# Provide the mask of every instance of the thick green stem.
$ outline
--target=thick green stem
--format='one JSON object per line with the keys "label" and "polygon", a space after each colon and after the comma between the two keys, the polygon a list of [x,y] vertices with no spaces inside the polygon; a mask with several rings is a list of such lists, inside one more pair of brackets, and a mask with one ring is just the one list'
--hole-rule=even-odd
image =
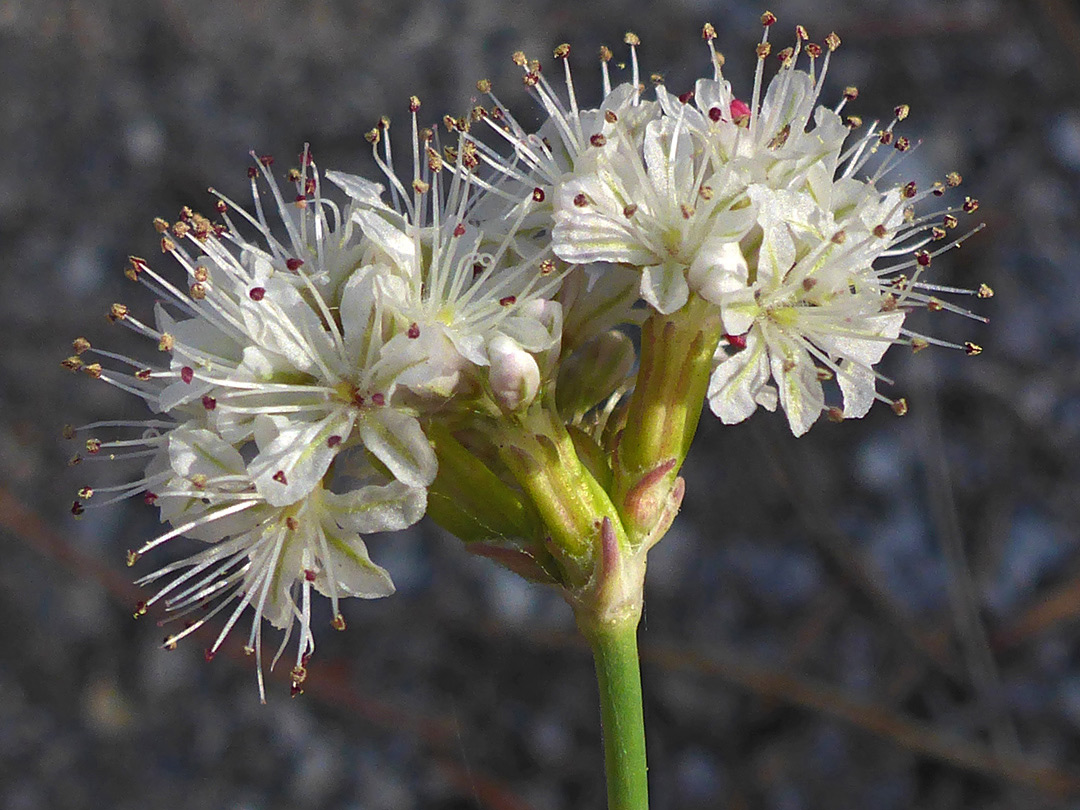
{"label": "thick green stem", "polygon": [[632,620],[600,628],[583,629],[592,647],[599,689],[609,810],[648,810],[647,770],[640,671],[636,635],[638,622],[636,617]]}

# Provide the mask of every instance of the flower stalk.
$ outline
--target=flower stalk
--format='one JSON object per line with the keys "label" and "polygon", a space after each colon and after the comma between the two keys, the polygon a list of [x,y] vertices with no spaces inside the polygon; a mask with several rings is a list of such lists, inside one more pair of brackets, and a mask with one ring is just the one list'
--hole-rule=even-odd
{"label": "flower stalk", "polygon": [[608,810],[648,810],[647,767],[640,668],[636,634],[637,618],[600,626],[585,625],[579,616],[579,626],[592,647],[600,700],[608,805]]}

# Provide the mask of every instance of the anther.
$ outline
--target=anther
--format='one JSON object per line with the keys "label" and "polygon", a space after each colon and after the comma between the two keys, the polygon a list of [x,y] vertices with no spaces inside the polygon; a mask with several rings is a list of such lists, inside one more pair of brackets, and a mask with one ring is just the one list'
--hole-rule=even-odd
{"label": "anther", "polygon": [[205,410],[211,411],[216,409],[216,400],[213,396],[205,395],[200,399]]}
{"label": "anther", "polygon": [[148,609],[147,605],[145,601],[137,602],[133,611],[133,618],[137,619],[145,615],[146,615]]}
{"label": "anther", "polygon": [[838,49],[841,44],[841,39],[835,32],[831,32],[825,39],[825,43],[829,50],[832,52]]}
{"label": "anther", "polygon": [[993,298],[994,294],[994,291],[988,284],[981,283],[976,294],[978,298],[983,299]]}
{"label": "anther", "polygon": [[185,366],[181,368],[180,375],[182,381],[186,384],[190,384],[194,377],[194,371],[191,367]]}
{"label": "anther", "polygon": [[982,353],[983,348],[979,345],[969,341],[964,341],[964,347],[965,353],[969,356],[976,356]]}
{"label": "anther", "polygon": [[590,137],[590,142],[592,146],[597,147],[603,147],[607,141],[605,136],[601,133],[596,133]]}
{"label": "anther", "polygon": [[891,404],[891,408],[897,416],[903,416],[907,414],[908,410],[908,404],[905,398],[899,398]]}
{"label": "anther", "polygon": [[956,187],[960,185],[962,181],[962,176],[958,173],[954,171],[947,174],[946,177],[946,181],[949,187]]}
{"label": "anther", "polygon": [[252,300],[257,302],[262,301],[265,296],[266,292],[265,288],[261,287],[253,287],[249,292],[249,296]]}
{"label": "anther", "polygon": [[541,275],[546,276],[552,274],[556,269],[555,261],[549,258],[541,261],[539,267]]}
{"label": "anther", "polygon": [[640,46],[641,42],[640,38],[636,34],[632,32],[627,32],[624,36],[624,43],[630,46]]}
{"label": "anther", "polygon": [[[286,519],[286,527],[291,531],[296,531],[299,527],[299,521],[293,516],[288,516]],[[314,581],[316,577],[315,571],[305,570],[305,576],[308,581]]]}
{"label": "anther", "polygon": [[510,295],[499,299],[499,304],[504,307],[512,305],[517,302],[516,296]]}
{"label": "anther", "polygon": [[901,188],[901,196],[908,199],[915,197],[917,192],[917,186],[915,182],[911,181]]}
{"label": "anther", "polygon": [[929,342],[922,338],[916,337],[911,339],[911,347],[913,353],[917,353],[923,350],[929,346]]}
{"label": "anther", "polygon": [[965,212],[970,214],[979,209],[979,202],[976,198],[966,197],[962,207]]}
{"label": "anther", "polygon": [[808,40],[809,36],[807,30],[804,26],[800,25],[795,25],[795,34],[797,39],[803,41]]}
{"label": "anther", "polygon": [[346,628],[346,622],[342,614],[338,613],[333,617],[331,624],[332,628],[338,631],[344,631]]}
{"label": "anther", "polygon": [[821,46],[815,43],[808,43],[805,47],[805,51],[811,58],[816,59],[821,55],[822,51]]}
{"label": "anther", "polygon": [[768,57],[771,51],[771,43],[767,42],[759,43],[755,48],[758,59],[763,60]]}
{"label": "anther", "polygon": [[887,235],[887,230],[884,224],[879,224],[874,227],[872,231],[873,235],[877,238],[885,238]]}
{"label": "anther", "polygon": [[139,276],[147,267],[145,260],[135,256],[128,256],[129,264],[124,272],[126,277],[132,281],[137,281]]}
{"label": "anther", "polygon": [[273,474],[272,479],[276,482],[283,485],[287,485],[287,479],[285,474],[283,470],[279,470]]}
{"label": "anther", "polygon": [[165,233],[170,227],[170,223],[161,217],[155,217],[152,222],[155,229],[159,234]]}
{"label": "anther", "polygon": [[907,151],[910,147],[910,142],[908,138],[904,136],[900,136],[895,141],[894,148],[901,152]]}
{"label": "anther", "polygon": [[419,326],[416,322],[412,322],[407,331],[407,337],[410,339],[418,339],[420,335],[420,330]]}
{"label": "anther", "polygon": [[162,333],[161,337],[158,344],[158,350],[164,352],[171,352],[175,346],[175,341],[172,335],[168,333]]}
{"label": "anther", "polygon": [[100,379],[103,372],[102,366],[98,363],[92,363],[84,366],[81,370],[90,377],[94,379]]}
{"label": "anther", "polygon": [[934,297],[927,298],[926,306],[929,311],[936,312],[942,311],[944,308],[944,304],[941,300]]}
{"label": "anther", "polygon": [[535,187],[532,192],[532,200],[539,203],[544,201],[546,196],[543,189],[539,187]]}
{"label": "anther", "polygon": [[332,449],[340,445],[343,439],[341,435],[330,435],[327,440],[327,446]]}
{"label": "anther", "polygon": [[769,11],[766,11],[761,15],[760,20],[762,26],[767,27],[772,26],[777,20],[776,15]]}
{"label": "anther", "polygon": [[844,89],[843,96],[845,100],[852,101],[857,99],[859,92],[857,86],[849,86]]}
{"label": "anther", "polygon": [[412,95],[409,99],[409,110],[412,114],[420,110],[421,104],[419,99],[416,95]]}
{"label": "anther", "polygon": [[702,40],[711,41],[715,39],[717,35],[714,26],[710,23],[704,23],[702,30]]}
{"label": "anther", "polygon": [[917,264],[921,267],[928,267],[931,263],[931,255],[928,251],[920,250],[915,252],[915,257]]}
{"label": "anther", "polygon": [[70,509],[72,515],[76,517],[80,517],[86,511],[80,502],[76,500],[75,502],[74,500]]}
{"label": "anther", "polygon": [[481,93],[486,94],[490,93],[492,89],[492,84],[490,80],[485,78],[477,81],[476,86],[477,91]]}
{"label": "anther", "polygon": [[839,423],[844,420],[843,410],[835,405],[826,409],[826,415],[830,422]]}
{"label": "anther", "polygon": [[201,300],[205,299],[207,290],[205,286],[201,283],[196,282],[189,287],[189,296],[194,300]]}
{"label": "anther", "polygon": [[613,54],[611,50],[606,46],[601,45],[599,51],[599,57],[602,62],[607,63],[613,58]]}
{"label": "anther", "polygon": [[863,121],[861,117],[855,115],[846,117],[845,121],[845,125],[850,129],[857,129],[862,127]]}
{"label": "anther", "polygon": [[945,214],[943,218],[942,223],[947,229],[953,229],[957,227],[958,223],[958,219],[954,215],[950,214]]}
{"label": "anther", "polygon": [[906,104],[901,104],[894,109],[894,113],[898,121],[902,121],[906,119],[910,112],[910,107]]}
{"label": "anther", "polygon": [[166,237],[161,238],[161,249],[163,253],[168,253],[172,252],[176,249],[176,245],[173,241]]}
{"label": "anther", "polygon": [[584,207],[588,205],[589,201],[587,195],[582,192],[578,192],[573,199],[573,204],[577,207]]}
{"label": "anther", "polygon": [[132,550],[128,550],[126,553],[126,565],[129,567],[133,567],[137,562],[140,558],[141,555],[136,551]]}
{"label": "anther", "polygon": [[638,209],[638,206],[635,204],[628,204],[623,208],[623,212],[624,217],[628,219],[632,218]]}
{"label": "anther", "polygon": [[125,319],[128,314],[128,307],[119,303],[115,303],[111,306],[107,317],[110,322],[114,322]]}
{"label": "anther", "polygon": [[94,438],[89,438],[86,442],[86,449],[89,454],[94,455],[100,452],[102,445],[101,440]]}
{"label": "anther", "polygon": [[831,240],[832,243],[839,245],[843,244],[846,240],[846,232],[842,229],[837,231],[832,235]]}
{"label": "anther", "polygon": [[559,59],[563,59],[567,58],[570,52],[570,44],[564,43],[555,47],[553,53],[554,58]]}
{"label": "anther", "polygon": [[75,372],[79,371],[84,365],[83,361],[78,356],[71,356],[60,362],[63,367],[70,371]]}
{"label": "anther", "polygon": [[427,193],[430,189],[430,184],[418,178],[415,178],[412,184],[413,190],[420,194]]}

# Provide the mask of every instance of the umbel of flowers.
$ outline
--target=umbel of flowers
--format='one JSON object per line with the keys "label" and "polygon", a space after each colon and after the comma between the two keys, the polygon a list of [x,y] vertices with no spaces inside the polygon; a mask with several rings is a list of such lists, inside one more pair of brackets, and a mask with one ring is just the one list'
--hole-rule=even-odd
{"label": "umbel of flowers", "polygon": [[669,529],[686,487],[678,474],[705,406],[726,425],[779,406],[797,437],[823,415],[834,421],[864,416],[877,399],[902,416],[908,404],[881,391],[875,366],[891,345],[947,345],[977,355],[979,346],[950,344],[909,330],[905,317],[917,307],[975,316],[938,295],[993,293],[941,287],[924,280],[934,258],[964,240],[953,230],[978,202],[955,196],[958,174],[922,189],[903,177],[903,155],[915,146],[898,131],[909,110],[899,105],[886,125],[844,114],[859,92],[849,86],[830,107],[820,96],[839,37],[830,33],[819,46],[797,25],[792,45],[774,54],[768,37],[777,18],[766,12],[752,87],[732,89],[709,24],[703,29],[710,74],[676,94],[656,75],[647,90],[639,72],[637,37],[629,33],[630,80],[613,82],[610,49],[601,49],[603,96],[596,108],[579,107],[565,44],[555,49],[565,88],[555,88],[537,62],[518,52],[513,59],[546,117],[536,133],[522,127],[484,79],[476,85],[484,100],[466,116],[425,125],[419,98],[411,98],[405,163],[395,164],[387,118],[366,135],[383,176],[377,181],[335,171],[320,172],[307,147],[281,185],[272,157],[252,155],[250,208],[214,191],[212,217],[184,208],[173,223],[155,219],[161,249],[181,270],[160,271],[134,256],[126,272],[158,297],[151,319],[115,303],[108,318],[150,339],[149,359],[121,356],[78,339],[65,365],[142,397],[154,418],[86,425],[84,460],[131,461],[136,469],[127,485],[81,491],[73,511],[134,496],[159,509],[166,531],[129,555],[129,564],[175,537],[190,537],[200,549],[141,578],[158,588],[136,612],[159,602],[184,623],[164,641],[170,647],[221,613],[208,658],[247,612],[247,648],[255,657],[263,695],[263,619],[284,632],[273,663],[289,648],[294,695],[302,690],[317,631],[311,625],[313,592],[330,599],[334,628],[344,630],[343,597],[380,598],[394,592],[391,576],[368,557],[363,535],[408,528],[427,513],[467,545],[531,580],[560,587],[597,655],[612,807],[643,807],[644,755],[634,632],[641,612],[646,553]]}

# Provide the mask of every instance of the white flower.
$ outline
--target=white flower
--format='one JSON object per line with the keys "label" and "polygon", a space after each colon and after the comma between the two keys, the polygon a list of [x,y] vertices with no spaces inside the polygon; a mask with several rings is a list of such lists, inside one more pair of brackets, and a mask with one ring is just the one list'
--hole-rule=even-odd
{"label": "white flower", "polygon": [[[493,106],[490,112],[477,107],[483,114],[481,120],[512,147],[512,154],[507,157],[467,131],[465,136],[475,148],[478,159],[491,169],[490,175],[479,181],[487,192],[473,214],[490,234],[502,233],[511,221],[524,234],[541,238],[549,236],[552,225],[553,189],[566,174],[574,172],[580,161],[596,149],[609,142],[623,142],[640,145],[647,123],[660,114],[656,102],[642,100],[634,35],[627,34],[632,60],[632,80],[612,87],[608,64],[613,54],[605,48],[601,51],[602,99],[598,108],[580,109],[569,65],[570,45],[563,44],[554,49],[555,57],[563,62],[566,97],[565,103],[541,71],[539,61],[529,60],[520,51],[514,55],[514,61],[524,72],[524,83],[547,117],[536,133],[527,132],[495,95],[489,80],[478,82],[478,89],[488,96]],[[523,217],[521,210],[525,205],[529,208]]]}
{"label": "white flower", "polygon": [[[807,30],[797,25],[795,46],[778,52],[780,71],[771,79],[762,99],[765,63],[772,50],[767,35],[776,18],[767,12],[763,17],[764,33],[757,50],[758,60],[749,104],[732,93],[731,84],[722,77],[721,60],[713,48],[714,31],[708,24],[702,32],[711,52],[714,77],[698,79],[693,91],[677,98],[659,86],[658,98],[666,116],[682,120],[685,126],[699,135],[712,161],[718,166],[731,164],[751,183],[762,183],[774,188],[802,188],[807,172],[814,166],[825,166],[832,175],[848,130],[839,114],[847,100],[858,93],[850,87],[836,110],[817,105],[832,53],[841,42],[834,32],[825,38],[826,49],[807,41]],[[809,56],[808,71],[796,68],[802,54]]]}
{"label": "white flower", "polygon": [[374,248],[364,257],[378,278],[375,295],[388,317],[389,338],[385,350],[407,360],[408,367],[396,380],[424,397],[442,400],[469,390],[483,376],[479,370],[489,364],[491,341],[507,338],[526,351],[536,353],[548,350],[558,339],[532,306],[556,292],[561,278],[546,246],[528,253],[516,242],[517,226],[533,204],[530,197],[511,223],[494,240],[468,216],[479,190],[474,174],[476,156],[472,141],[459,136],[455,168],[450,175],[443,174],[443,160],[431,145],[434,135],[416,126],[415,112],[420,102],[413,100],[413,164],[416,175],[408,191],[391,169],[388,147],[384,158],[378,154],[378,142],[389,144],[388,125],[370,135],[375,155],[389,182],[395,207],[382,201],[383,187],[336,171],[327,176],[353,198],[352,221],[358,225]]}
{"label": "white flower", "polygon": [[[295,627],[299,625],[296,662],[292,673],[294,692],[300,689],[314,642],[310,626],[312,589],[330,598],[335,628],[345,629],[338,602],[345,597],[375,598],[390,595],[395,590],[387,572],[370,560],[361,534],[407,528],[423,516],[426,491],[395,481],[365,484],[346,494],[336,494],[319,485],[289,506],[274,506],[261,497],[240,452],[209,430],[180,426],[166,436],[164,449],[151,468],[169,460],[168,479],[151,495],[174,528],[129,555],[132,563],[147,551],[183,534],[210,543],[206,549],[141,578],[138,585],[169,579],[139,610],[163,599],[169,612],[181,617],[196,613],[196,619],[164,642],[169,648],[220,612],[229,611],[225,624],[206,654],[211,658],[248,606],[254,613],[246,647],[258,658],[259,695],[263,696],[261,619],[286,632],[273,662],[279,658]],[[147,480],[161,478],[148,472]]]}
{"label": "white flower", "polygon": [[[905,341],[917,349],[931,341],[977,353],[979,348],[970,343],[960,347],[904,331],[904,318],[912,307],[948,308],[974,318],[973,314],[921,292],[943,290],[918,278],[934,255],[961,243],[958,239],[932,253],[922,249],[928,242],[945,237],[945,227],[955,227],[954,210],[975,209],[970,200],[960,207],[916,219],[911,205],[942,188],[919,193],[913,183],[881,193],[874,184],[843,176],[835,181],[810,173],[810,191],[774,190],[762,185],[751,186],[748,192],[758,212],[758,226],[744,241],[753,264],[735,269],[717,296],[728,341],[718,351],[707,395],[711,408],[726,424],[742,421],[760,405],[772,411],[779,401],[795,435],[802,435],[825,409],[833,419],[863,417],[877,398],[902,413],[907,403],[882,396],[875,388],[879,376],[873,368],[891,344]],[[844,404],[827,408],[821,382],[836,378]],[[875,261],[901,255],[900,262],[874,267]],[[914,269],[914,279],[903,274]]]}
{"label": "white flower", "polygon": [[[384,317],[372,268],[355,268],[368,245],[330,202],[323,199],[313,163],[307,158],[299,183],[312,191],[294,203],[286,203],[264,162],[259,165],[271,188],[297,257],[288,254],[272,235],[255,192],[256,217],[234,206],[260,232],[261,243],[245,241],[231,222],[222,230],[196,214],[187,213],[162,243],[189,273],[189,288],[186,295],[141,260],[133,259],[131,273],[163,295],[156,309],[156,329],[140,322],[125,308],[114,309],[114,319],[155,340],[169,356],[168,368],[139,367],[131,378],[107,371],[101,377],[140,393],[156,411],[194,413],[233,445],[255,439],[255,456],[247,466],[260,493],[273,506],[288,506],[314,489],[338,453],[357,443],[369,448],[406,486],[426,486],[433,480],[437,463],[414,415],[398,407],[393,397],[400,378],[416,360],[384,344]],[[192,255],[176,238],[188,240],[202,255]]]}
{"label": "white flower", "polygon": [[640,296],[661,313],[671,313],[686,304],[690,290],[686,272],[704,251],[738,240],[754,223],[754,212],[743,195],[743,182],[726,167],[715,173],[692,132],[675,119],[664,117],[648,123],[640,151],[615,142],[607,144],[556,187],[553,247],[558,256],[570,262],[610,262],[627,264],[641,268]]}

